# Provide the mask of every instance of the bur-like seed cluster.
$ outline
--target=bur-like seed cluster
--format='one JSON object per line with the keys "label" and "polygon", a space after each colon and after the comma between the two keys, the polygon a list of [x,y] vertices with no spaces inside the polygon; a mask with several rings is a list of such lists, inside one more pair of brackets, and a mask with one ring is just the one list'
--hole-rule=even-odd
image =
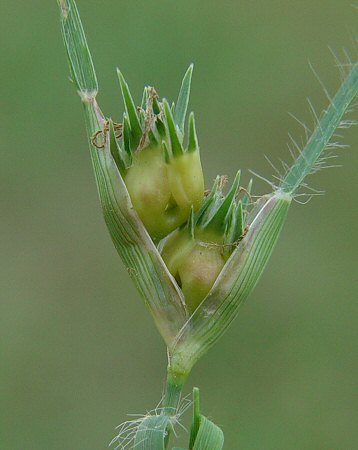
{"label": "bur-like seed cluster", "polygon": [[[276,181],[270,184],[272,192],[260,198],[249,212],[251,183],[244,189],[240,187],[240,171],[227,193],[223,193],[223,177],[218,177],[210,191],[205,193],[194,115],[190,113],[187,125],[188,139],[184,135],[192,71],[191,65],[184,77],[176,104],[160,99],[153,88],[145,87],[141,106],[136,107],[122,73],[118,73],[125,109],[121,123],[115,123],[104,116],[97,103],[98,82],[75,0],[59,0],[62,31],[73,81],[83,103],[91,156],[104,217],[115,247],[132,277],[167,346],[168,363],[167,380],[161,413],[150,414],[120,426],[118,436],[113,442],[121,447],[148,450],[168,448],[169,437],[177,416],[181,390],[193,366],[220,338],[235,318],[241,305],[253,291],[265,268],[279,237],[292,201],[300,187],[306,187],[306,177],[320,168],[331,155],[325,153],[338,145],[331,140],[337,128],[346,128],[355,123],[343,117],[358,92],[358,64],[348,63],[349,72],[343,74],[342,84],[334,97],[329,97],[329,106],[320,117],[314,113],[315,129],[308,134],[304,149],[293,143],[298,152],[292,151],[293,163],[289,166],[283,163],[284,175],[275,168]],[[224,441],[223,433],[217,426],[200,414],[198,391],[194,389],[194,414],[188,448],[200,450],[222,450]]]}
{"label": "bur-like seed cluster", "polygon": [[207,295],[221,272],[227,260],[244,235],[248,228],[248,209],[250,201],[251,180],[247,189],[242,190],[244,194],[242,198],[238,198],[240,191],[239,185],[240,181],[240,172],[238,172],[230,189],[226,196],[222,192],[223,186],[222,177],[217,177],[212,188],[196,214],[193,209],[186,225],[175,231],[164,243],[162,253],[164,261],[182,289],[188,306],[193,311]]}
{"label": "bur-like seed cluster", "polygon": [[201,166],[198,140],[193,112],[189,116],[187,145],[184,144],[184,127],[187,108],[189,100],[192,65],[184,76],[177,103],[170,106],[167,100],[160,101],[154,87],[145,87],[141,105],[136,108],[127,83],[119,71],[119,77],[125,108],[122,124],[109,123],[111,139],[111,152],[121,172],[130,196],[132,204],[153,240],[157,242],[166,237],[164,243],[160,245],[162,256],[169,270],[176,280],[184,295],[186,304],[190,311],[194,311],[210,290],[233,250],[244,234],[247,223],[247,217],[250,200],[251,180],[248,187],[240,190],[240,172],[238,172],[228,193],[224,195],[223,188],[227,180],[223,177],[217,177],[211,190],[204,193],[204,179]]}
{"label": "bur-like seed cluster", "polygon": [[204,197],[204,181],[196,132],[194,114],[190,114],[188,122],[188,143],[184,146],[184,126],[189,96],[192,71],[191,65],[184,77],[177,103],[170,106],[166,99],[160,100],[153,87],[145,87],[141,107],[136,107],[127,84],[119,71],[119,77],[125,108],[119,134],[115,134],[115,126],[112,127],[111,152],[121,172],[132,201],[133,206],[153,240],[158,241],[186,222],[190,214],[191,209],[198,210]]}

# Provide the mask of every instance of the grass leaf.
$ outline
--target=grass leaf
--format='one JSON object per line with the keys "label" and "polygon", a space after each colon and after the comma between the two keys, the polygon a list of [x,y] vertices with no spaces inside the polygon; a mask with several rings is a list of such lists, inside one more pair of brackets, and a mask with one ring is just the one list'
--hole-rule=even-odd
{"label": "grass leaf", "polygon": [[306,145],[284,178],[279,188],[284,192],[293,194],[301,185],[306,176],[310,174],[314,170],[316,165],[331,139],[337,128],[339,128],[342,119],[347,109],[358,93],[358,64],[356,64],[340,87],[328,108],[324,113],[322,118],[317,125],[313,133],[309,139]]}
{"label": "grass leaf", "polygon": [[97,79],[91,55],[88,46],[76,4],[74,0],[57,0],[60,7],[62,31],[64,41],[72,77],[78,91],[83,99],[95,97],[98,91],[98,86]]}
{"label": "grass leaf", "polygon": [[165,450],[165,439],[167,431],[168,426],[170,426],[170,417],[166,415],[159,415],[157,416],[148,416],[139,426],[133,448],[137,450]]}

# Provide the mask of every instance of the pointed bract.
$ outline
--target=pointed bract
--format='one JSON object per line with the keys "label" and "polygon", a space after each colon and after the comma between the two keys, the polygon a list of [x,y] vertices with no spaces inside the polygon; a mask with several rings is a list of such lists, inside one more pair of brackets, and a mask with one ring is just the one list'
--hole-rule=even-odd
{"label": "pointed bract", "polygon": [[162,141],[162,144],[164,157],[166,164],[169,164],[170,162],[170,158],[171,160],[169,152],[167,145],[165,141]]}
{"label": "pointed bract", "polygon": [[243,213],[246,213],[251,201],[250,196],[252,188],[253,181],[251,178],[246,189],[245,195],[244,196],[242,200],[242,209]]}
{"label": "pointed bract", "polygon": [[117,166],[121,173],[125,173],[124,172],[126,168],[125,162],[122,158],[122,152],[116,138],[115,133],[113,122],[112,120],[109,120],[109,128],[110,146],[110,150],[111,154],[117,165]]}
{"label": "pointed bract", "polygon": [[141,104],[141,108],[144,110],[146,110],[148,97],[148,86],[145,86],[143,92]]}
{"label": "pointed bract", "polygon": [[161,138],[165,138],[166,136],[166,131],[165,126],[162,120],[158,117],[156,119],[155,125],[156,123],[156,128],[158,133]]}
{"label": "pointed bract", "polygon": [[226,227],[228,226],[228,221],[230,217],[231,209],[232,209],[239,186],[240,178],[240,171],[238,171],[232,186],[230,190],[219,207],[210,221],[205,227],[213,229],[215,228],[219,231],[224,232]]}
{"label": "pointed bract", "polygon": [[191,64],[187,70],[184,76],[176,105],[175,110],[174,116],[175,122],[179,128],[182,134],[183,133],[186,114],[189,101],[190,93],[191,83],[193,68],[193,64]]}
{"label": "pointed bract", "polygon": [[217,176],[214,181],[213,187],[212,188],[210,192],[204,200],[203,204],[199,210],[196,215],[196,225],[203,227],[204,227],[207,220],[207,214],[212,208],[216,198],[217,198],[218,190],[219,186],[220,176]]}
{"label": "pointed bract", "polygon": [[148,135],[149,137],[149,141],[151,146],[154,147],[158,145],[158,141],[156,136],[155,135],[155,134],[151,128]]}
{"label": "pointed bract", "polygon": [[131,141],[130,125],[129,124],[128,118],[126,114],[123,114],[123,147],[130,160],[131,163],[132,161]]}
{"label": "pointed bract", "polygon": [[243,206],[241,201],[239,201],[236,208],[235,212],[236,218],[236,231],[235,235],[233,239],[233,242],[237,241],[243,234],[244,233],[243,220]]}
{"label": "pointed bract", "polygon": [[176,128],[170,108],[168,103],[164,98],[163,102],[165,114],[170,140],[173,157],[177,157],[181,156],[184,152],[183,148],[178,136]]}
{"label": "pointed bract", "polygon": [[153,99],[153,106],[152,104],[154,114],[158,115],[162,112],[161,111],[160,105],[157,98],[155,96]]}
{"label": "pointed bract", "polygon": [[199,150],[199,146],[198,141],[196,130],[194,113],[192,111],[189,116],[189,129],[188,148],[188,152],[195,152],[193,151]]}
{"label": "pointed bract", "polygon": [[117,69],[117,73],[119,78],[121,89],[126,111],[130,126],[132,139],[131,140],[132,148],[136,149],[139,143],[142,136],[142,130],[137,112],[137,110],[129,89],[128,85],[119,69]]}

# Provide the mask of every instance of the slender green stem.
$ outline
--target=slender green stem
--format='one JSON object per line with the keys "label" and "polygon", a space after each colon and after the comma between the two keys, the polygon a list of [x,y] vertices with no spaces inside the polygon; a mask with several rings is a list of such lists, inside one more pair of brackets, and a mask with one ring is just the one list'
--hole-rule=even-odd
{"label": "slender green stem", "polygon": [[187,376],[183,374],[174,373],[168,368],[167,378],[166,382],[164,398],[163,403],[163,410],[162,414],[171,416],[176,414],[177,409],[183,387],[186,380]]}
{"label": "slender green stem", "polygon": [[[187,374],[178,373],[173,371],[170,366],[168,366],[166,383],[163,404],[162,415],[175,416],[177,412],[179,401],[180,401],[181,393],[187,377]],[[171,431],[171,425],[167,429],[167,433],[165,439],[165,448],[168,448]]]}

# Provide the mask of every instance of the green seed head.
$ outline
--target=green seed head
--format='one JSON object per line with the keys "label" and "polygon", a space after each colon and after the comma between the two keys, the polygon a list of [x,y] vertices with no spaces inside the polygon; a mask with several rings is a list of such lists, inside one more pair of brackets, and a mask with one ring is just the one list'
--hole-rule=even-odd
{"label": "green seed head", "polygon": [[[337,128],[346,128],[352,123],[342,118],[358,92],[358,64],[352,65],[337,93],[320,118],[313,112],[316,119],[315,129],[302,150],[293,140],[299,151],[291,167],[283,163],[284,174],[279,174],[279,184],[271,183],[273,193],[262,197],[248,215],[251,182],[246,189],[239,188],[240,177],[238,173],[227,195],[223,195],[220,177],[216,180],[210,193],[204,199],[204,185],[193,113],[188,118],[188,140],[184,144],[184,126],[189,97],[192,66],[186,71],[176,104],[171,106],[164,100],[160,102],[153,88],[145,87],[141,107],[136,107],[126,82],[120,72],[119,77],[125,108],[122,123],[116,124],[104,116],[97,103],[98,83],[75,0],[59,0],[62,31],[73,81],[83,103],[93,165],[104,217],[115,246],[152,315],[168,347],[170,373],[186,376],[195,362],[214,344],[230,325],[243,301],[249,296],[259,279],[269,259],[285,221],[292,198],[300,187],[305,187],[305,178],[324,166],[324,151],[337,145],[331,140]],[[158,246],[154,242],[165,238]]]}
{"label": "green seed head", "polygon": [[190,113],[188,126],[189,134],[186,149],[184,145],[184,124],[189,96],[192,67],[191,65],[184,77],[176,107],[171,108],[165,98],[161,103],[154,89],[149,87],[144,89],[141,107],[136,108],[126,82],[122,74],[118,72],[125,108],[121,133],[114,148],[121,162],[122,174],[133,204],[134,208],[151,236],[155,240],[159,240],[186,222],[192,207],[195,211],[199,209],[204,196],[204,182],[200,158],[199,147],[196,133],[194,115]]}
{"label": "green seed head", "polygon": [[193,209],[187,224],[175,232],[166,240],[162,250],[162,256],[169,270],[175,278],[182,290],[187,305],[190,311],[194,311],[209,292],[222,270],[228,258],[244,234],[244,215],[242,201],[236,198],[239,191],[240,172],[238,173],[228,194],[224,196],[222,192],[222,177],[217,177],[211,191],[196,214]]}
{"label": "green seed head", "polygon": [[134,154],[133,159],[133,164],[128,170],[124,179],[134,207],[150,235],[154,239],[159,239],[167,235],[187,220],[192,206],[197,210],[201,203],[204,193],[204,185],[199,153],[185,153],[177,158],[172,158],[166,161],[163,155],[163,146],[150,147]]}

